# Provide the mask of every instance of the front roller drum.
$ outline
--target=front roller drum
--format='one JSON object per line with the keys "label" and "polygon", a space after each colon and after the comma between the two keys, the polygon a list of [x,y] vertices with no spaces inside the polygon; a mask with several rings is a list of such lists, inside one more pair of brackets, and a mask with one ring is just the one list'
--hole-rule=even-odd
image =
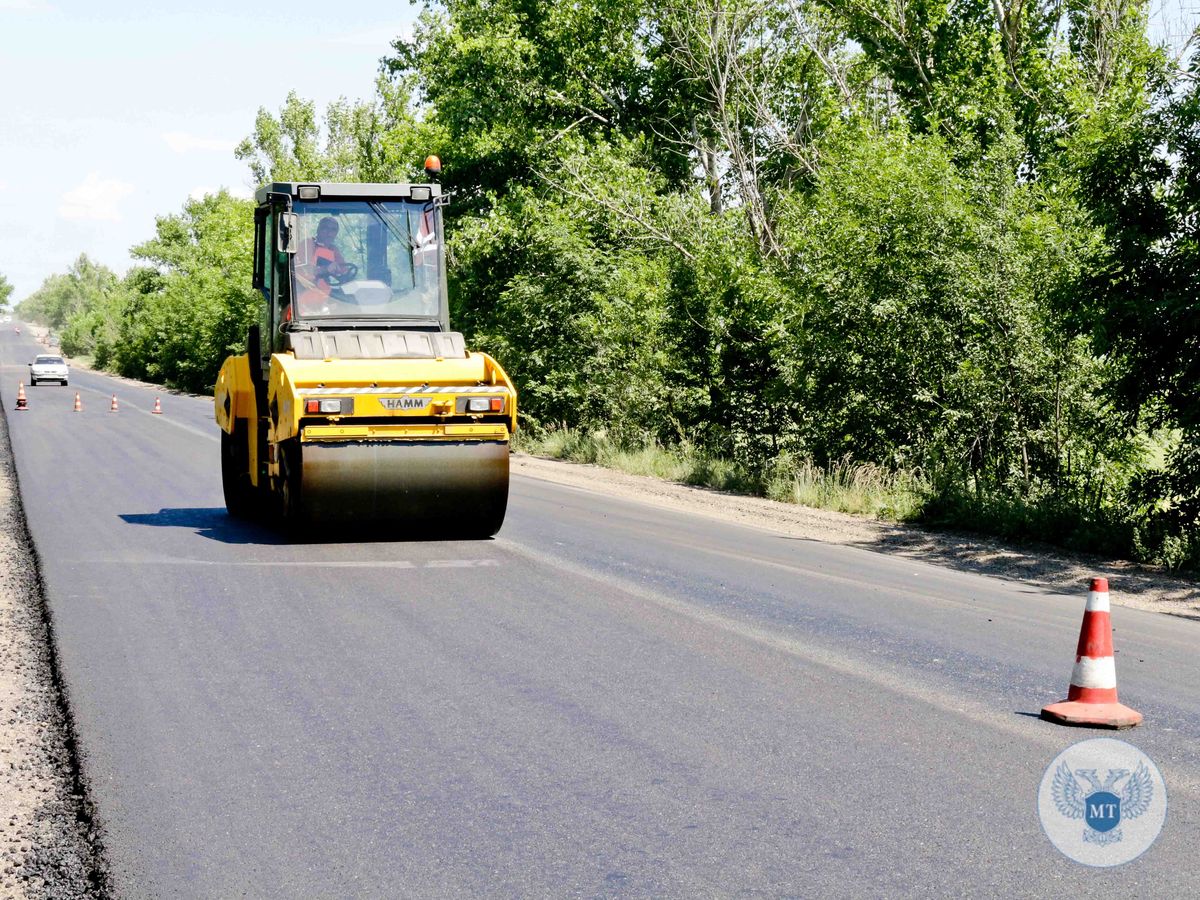
{"label": "front roller drum", "polygon": [[378,441],[374,442],[330,442],[291,444],[284,456],[285,515],[291,524],[309,527],[329,525],[384,527],[390,530],[483,537],[494,535],[503,523],[507,504],[509,476],[509,448],[507,442]]}
{"label": "front roller drum", "polygon": [[237,425],[233,434],[222,431],[220,437],[221,464],[223,493],[227,509],[230,515],[237,518],[249,518],[259,511],[256,505],[257,496],[255,486],[250,482],[249,457],[245,426]]}

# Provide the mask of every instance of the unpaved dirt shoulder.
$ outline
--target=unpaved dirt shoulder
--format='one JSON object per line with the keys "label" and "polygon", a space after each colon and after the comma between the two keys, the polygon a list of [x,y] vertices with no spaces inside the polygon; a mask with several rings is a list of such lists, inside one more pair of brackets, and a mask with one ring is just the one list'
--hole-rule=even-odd
{"label": "unpaved dirt shoulder", "polygon": [[50,643],[38,579],[17,490],[6,423],[0,415],[0,898],[77,898],[103,895],[89,837],[88,817],[77,780],[69,732],[52,663]]}
{"label": "unpaved dirt shoulder", "polygon": [[520,453],[512,455],[511,466],[515,473],[668,508],[684,510],[715,519],[774,531],[792,537],[854,546],[926,561],[946,567],[1026,583],[1058,593],[1086,592],[1089,578],[1098,575],[1108,576],[1114,604],[1200,619],[1200,583],[1150,567],[1092,556],[1074,555],[1045,547],[1023,548],[975,536],[941,533],[753,497],[744,497],[628,474],[596,466],[551,460]]}

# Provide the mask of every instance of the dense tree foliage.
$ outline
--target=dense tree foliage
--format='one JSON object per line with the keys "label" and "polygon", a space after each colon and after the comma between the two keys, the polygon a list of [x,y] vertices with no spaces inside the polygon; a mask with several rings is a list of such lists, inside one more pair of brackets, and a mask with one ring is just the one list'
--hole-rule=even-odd
{"label": "dense tree foliage", "polygon": [[[83,321],[98,309],[109,305],[121,287],[116,273],[81,254],[66,272],[50,276],[39,289],[24,300],[16,309],[23,318],[42,323],[57,331],[69,331],[71,336],[64,346],[64,352],[73,354],[93,350],[91,330],[83,326]],[[74,341],[77,335],[81,342]]]}
{"label": "dense tree foliage", "polygon": [[[322,113],[293,93],[276,114],[263,109],[237,153],[258,180],[414,180],[426,153],[439,153],[454,200],[449,216],[452,317],[474,346],[494,353],[519,382],[527,427],[601,430],[620,443],[686,445],[735,461],[752,481],[787,475],[790,467],[860,462],[918,474],[928,487],[927,517],[1182,564],[1200,560],[1200,398],[1196,386],[1200,94],[1196,77],[1147,40],[1145,0],[582,0],[449,0],[428,3],[411,38],[394,42],[371,99],[335,103]],[[140,265],[120,283],[97,281],[86,260],[48,282],[25,306],[119,371],[197,388],[210,384],[222,355],[238,346],[257,300],[249,290],[249,205],[221,194],[159,221],[156,238],[134,249]]]}

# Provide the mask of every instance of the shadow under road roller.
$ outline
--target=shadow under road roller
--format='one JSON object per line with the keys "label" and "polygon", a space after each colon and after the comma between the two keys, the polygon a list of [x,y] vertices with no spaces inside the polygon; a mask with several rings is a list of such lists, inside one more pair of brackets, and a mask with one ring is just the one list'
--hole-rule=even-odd
{"label": "shadow under road roller", "polygon": [[246,353],[225,360],[215,390],[215,416],[221,428],[222,481],[227,509],[233,516],[281,521],[292,533],[318,535],[324,527],[486,538],[501,528],[507,507],[510,441],[517,424],[517,392],[503,368],[487,354],[468,351],[462,335],[449,329],[442,216],[444,198],[438,184],[272,183],[256,192],[253,283],[264,299],[259,323],[249,328]]}

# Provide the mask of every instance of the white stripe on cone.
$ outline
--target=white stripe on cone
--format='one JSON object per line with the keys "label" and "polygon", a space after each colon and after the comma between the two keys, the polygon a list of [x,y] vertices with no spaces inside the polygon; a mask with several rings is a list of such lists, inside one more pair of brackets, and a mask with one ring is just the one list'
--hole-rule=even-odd
{"label": "white stripe on cone", "polygon": [[1116,689],[1115,659],[1110,656],[1100,658],[1080,657],[1074,666],[1070,682],[1074,686],[1082,688],[1105,689]]}
{"label": "white stripe on cone", "polygon": [[1109,592],[1089,591],[1086,609],[1087,612],[1110,612]]}

